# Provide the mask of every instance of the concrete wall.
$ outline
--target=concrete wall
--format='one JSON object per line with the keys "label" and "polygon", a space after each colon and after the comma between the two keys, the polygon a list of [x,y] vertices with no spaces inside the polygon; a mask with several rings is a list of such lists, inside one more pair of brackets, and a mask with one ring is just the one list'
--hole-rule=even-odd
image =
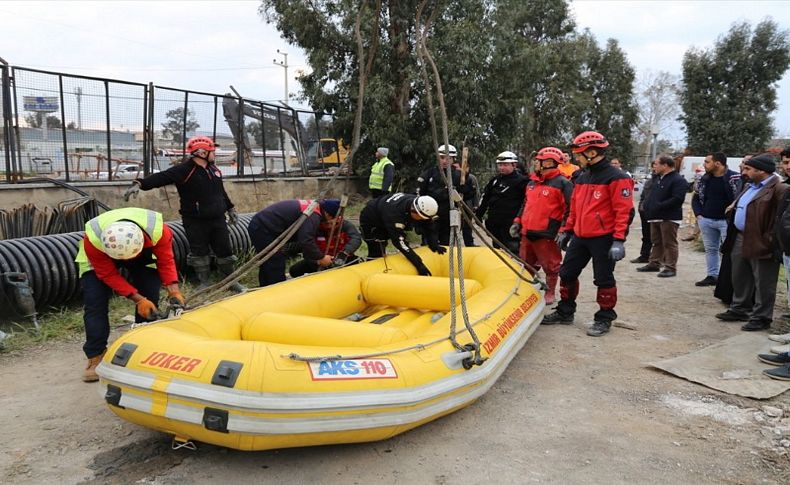
{"label": "concrete wall", "polygon": [[[224,180],[226,191],[240,213],[255,212],[278,200],[316,197],[330,185],[331,177],[292,178],[252,179]],[[143,207],[162,212],[166,221],[180,219],[178,212],[179,200],[175,187],[171,186],[140,193],[138,198],[125,203],[123,199],[124,192],[130,185],[130,181],[115,182],[73,183],[72,185],[86,192],[112,208],[131,206]],[[56,206],[59,202],[80,197],[77,193],[50,183],[37,184],[0,184],[0,209],[11,209],[31,202],[41,206]],[[362,194],[367,196],[367,179],[352,176],[348,190],[349,194]],[[340,176],[327,193],[327,197],[340,197],[346,190],[345,177]]]}

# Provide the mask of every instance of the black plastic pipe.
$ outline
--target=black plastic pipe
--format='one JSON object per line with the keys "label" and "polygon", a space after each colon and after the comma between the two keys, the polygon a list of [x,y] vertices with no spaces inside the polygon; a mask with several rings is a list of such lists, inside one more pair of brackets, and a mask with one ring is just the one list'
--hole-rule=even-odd
{"label": "black plastic pipe", "polygon": [[[79,293],[79,270],[74,260],[85,232],[68,233],[12,239],[0,241],[0,273],[26,273],[38,311],[48,307],[62,305],[74,299]],[[253,213],[239,215],[239,224],[229,226],[231,246],[234,253],[239,256],[245,255],[252,247],[247,229]],[[172,221],[166,223],[173,233],[173,247],[176,264],[180,273],[186,273],[186,261],[189,247],[182,221]],[[13,301],[13,298],[3,298],[5,302]],[[6,288],[0,288],[1,293],[9,290]],[[14,312],[19,309],[11,308]]]}

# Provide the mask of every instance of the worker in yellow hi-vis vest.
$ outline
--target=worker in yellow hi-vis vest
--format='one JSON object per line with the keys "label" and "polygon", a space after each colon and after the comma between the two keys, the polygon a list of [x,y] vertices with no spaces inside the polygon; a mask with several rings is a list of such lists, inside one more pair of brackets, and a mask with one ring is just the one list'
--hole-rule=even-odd
{"label": "worker in yellow hi-vis vest", "polygon": [[392,185],[394,174],[394,163],[388,157],[388,148],[384,147],[378,147],[376,153],[377,162],[372,166],[369,181],[369,190],[374,198],[388,194]]}

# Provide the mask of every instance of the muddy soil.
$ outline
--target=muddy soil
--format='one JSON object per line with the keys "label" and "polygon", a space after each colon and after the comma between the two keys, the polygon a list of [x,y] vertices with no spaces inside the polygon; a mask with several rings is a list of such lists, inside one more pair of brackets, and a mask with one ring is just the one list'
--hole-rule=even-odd
{"label": "muddy soil", "polygon": [[[786,394],[765,402],[729,396],[647,367],[649,362],[685,354],[740,333],[739,325],[719,322],[712,316],[725,308],[712,297],[712,288],[697,288],[692,283],[704,277],[704,255],[683,242],[677,278],[663,279],[634,271],[636,265],[625,262],[617,266],[620,320],[632,328],[615,327],[605,338],[590,338],[583,332],[596,307],[591,268],[585,269],[575,325],[540,327],[492,390],[470,407],[392,439],[375,443],[244,453],[201,444],[196,451],[170,450],[170,437],[122,421],[108,410],[96,386],[78,380],[84,363],[80,342],[50,344],[14,355],[0,355],[0,404],[3,438],[0,442],[0,483],[223,483],[461,484],[553,482],[570,483],[789,483],[790,459],[777,430],[785,424],[790,431],[790,399]],[[627,260],[636,256],[640,234],[637,220],[627,247]],[[773,418],[761,410],[766,404],[782,410],[785,415]]]}

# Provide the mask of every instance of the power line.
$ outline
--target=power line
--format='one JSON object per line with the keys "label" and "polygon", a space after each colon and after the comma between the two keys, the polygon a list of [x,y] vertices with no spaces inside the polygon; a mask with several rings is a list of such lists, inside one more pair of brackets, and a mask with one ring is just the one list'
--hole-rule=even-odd
{"label": "power line", "polygon": [[[260,70],[265,69],[275,69],[279,66],[240,67],[199,68],[142,68],[124,67],[112,67],[116,69],[128,71],[153,72],[197,72],[220,71]],[[86,67],[64,66],[30,65],[31,68],[42,69],[60,69],[83,70],[90,70],[97,71],[107,69],[103,67]],[[292,67],[306,67],[306,65],[295,65]]]}

